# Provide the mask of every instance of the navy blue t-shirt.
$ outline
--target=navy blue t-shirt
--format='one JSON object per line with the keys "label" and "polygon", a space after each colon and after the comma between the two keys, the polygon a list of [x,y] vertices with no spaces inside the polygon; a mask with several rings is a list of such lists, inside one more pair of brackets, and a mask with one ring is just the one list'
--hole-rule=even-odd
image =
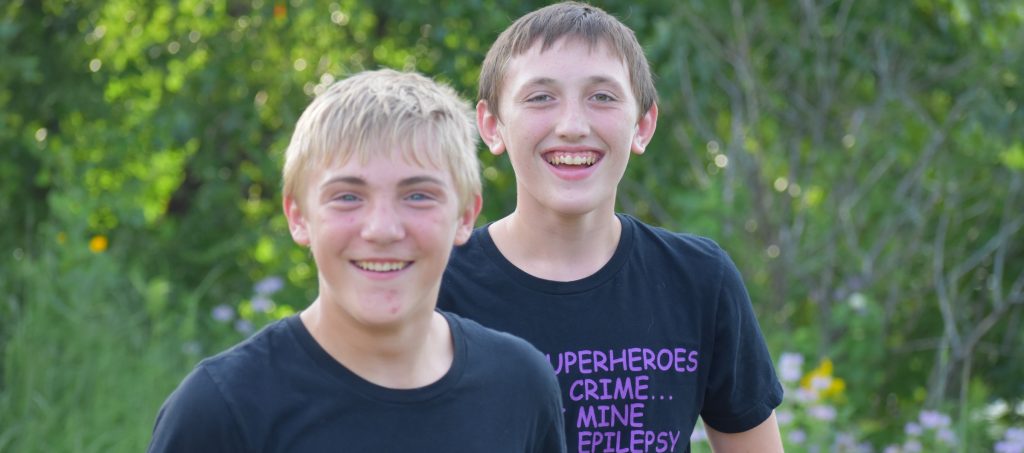
{"label": "navy blue t-shirt", "polygon": [[544,357],[525,341],[487,329],[470,320],[442,312],[450,325],[454,344],[454,360],[448,372],[440,380],[421,388],[402,390],[382,387],[360,378],[330,356],[310,334],[297,315],[272,324],[230,350],[200,362],[169,397],[159,411],[149,452],[402,452],[425,451],[478,453],[483,452],[564,452],[565,444],[558,386]]}
{"label": "navy blue t-shirt", "polygon": [[528,340],[548,356],[562,388],[569,451],[590,452],[689,452],[689,439],[699,414],[706,424],[722,432],[742,432],[761,424],[782,401],[782,390],[740,274],[727,254],[710,239],[653,228],[628,215],[618,215],[623,228],[620,241],[610,261],[593,275],[571,282],[550,281],[531,276],[510,263],[495,246],[486,226],[476,229],[468,243],[455,249],[442,283],[439,307]]}

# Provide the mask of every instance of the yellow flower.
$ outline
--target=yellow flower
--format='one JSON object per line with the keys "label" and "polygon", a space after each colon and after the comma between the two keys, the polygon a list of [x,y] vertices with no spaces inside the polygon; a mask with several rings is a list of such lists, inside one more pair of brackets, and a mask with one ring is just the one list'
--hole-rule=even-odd
{"label": "yellow flower", "polygon": [[825,358],[818,367],[806,374],[801,380],[801,387],[814,392],[825,398],[837,398],[841,396],[845,390],[846,386],[844,379],[833,377],[833,364],[830,359]]}
{"label": "yellow flower", "polygon": [[56,237],[56,240],[58,244],[63,245],[66,243],[67,235],[63,232],[59,232]]}
{"label": "yellow flower", "polygon": [[840,378],[833,378],[828,388],[825,389],[822,393],[823,397],[836,399],[842,396],[843,392],[845,391],[846,385],[844,380]]}
{"label": "yellow flower", "polygon": [[107,250],[108,246],[108,240],[106,236],[102,235],[96,235],[92,237],[89,243],[89,249],[94,253],[101,253]]}

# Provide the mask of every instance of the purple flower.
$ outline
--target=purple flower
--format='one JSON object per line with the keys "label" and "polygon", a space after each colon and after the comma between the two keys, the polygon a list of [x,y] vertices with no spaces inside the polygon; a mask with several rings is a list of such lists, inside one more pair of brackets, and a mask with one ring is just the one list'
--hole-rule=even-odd
{"label": "purple flower", "polygon": [[893,445],[888,445],[890,446],[886,446],[882,453],[900,453],[900,448],[897,446]]}
{"label": "purple flower", "polygon": [[786,352],[781,355],[779,362],[779,374],[781,379],[785,382],[794,382],[799,380],[802,374],[802,368],[804,357],[798,353]]}
{"label": "purple flower", "polygon": [[923,431],[922,427],[918,424],[914,422],[910,422],[905,425],[905,430],[904,430],[906,434],[912,437],[916,437],[922,435]]}
{"label": "purple flower", "polygon": [[816,406],[811,406],[808,410],[809,415],[814,418],[819,420],[828,421],[833,421],[836,417],[836,411],[834,407],[827,405],[814,405]]}
{"label": "purple flower", "polygon": [[998,453],[1024,453],[1024,429],[1020,428],[1009,428],[1004,434],[1004,438],[995,444],[994,452]]}
{"label": "purple flower", "polygon": [[690,442],[698,442],[707,440],[706,432],[702,427],[698,426],[692,431],[690,438]]}
{"label": "purple flower", "polygon": [[283,288],[284,282],[282,278],[277,276],[269,276],[255,284],[254,291],[259,295],[270,295],[279,291]]}
{"label": "purple flower", "polygon": [[920,442],[916,439],[912,439],[906,441],[903,446],[903,451],[909,453],[918,453],[922,452],[922,446]]}
{"label": "purple flower", "polygon": [[922,427],[932,429],[946,427],[950,425],[950,417],[938,411],[931,411],[925,410],[920,413],[919,420]]}
{"label": "purple flower", "polygon": [[792,412],[788,410],[779,410],[776,415],[777,421],[779,425],[786,425],[792,422],[794,418],[794,416]]}
{"label": "purple flower", "polygon": [[832,378],[828,376],[816,376],[811,379],[811,389],[818,391],[823,391],[828,389],[832,384]]}
{"label": "purple flower", "polygon": [[809,403],[815,401],[817,398],[817,394],[813,391],[801,387],[795,390],[793,396],[796,401],[802,403]]}
{"label": "purple flower", "polygon": [[942,442],[947,445],[951,446],[955,446],[957,442],[956,434],[951,430],[947,428],[941,428],[937,433],[937,438]]}
{"label": "purple flower", "polygon": [[225,304],[221,304],[213,308],[211,315],[213,319],[219,322],[225,323],[230,321],[234,318],[235,314],[235,310],[230,306]]}
{"label": "purple flower", "polygon": [[257,294],[251,301],[251,306],[254,311],[262,313],[267,313],[273,310],[273,302],[265,295],[261,294]]}
{"label": "purple flower", "polygon": [[790,432],[788,437],[790,442],[799,445],[806,441],[806,433],[802,430],[797,429]]}
{"label": "purple flower", "polygon": [[856,447],[856,439],[852,434],[840,432],[836,434],[835,439],[835,443],[837,447],[841,447],[842,450],[848,449],[852,449]]}
{"label": "purple flower", "polygon": [[254,330],[254,325],[249,321],[244,319],[240,319],[235,322],[234,327],[236,331],[244,335],[251,334]]}
{"label": "purple flower", "polygon": [[1004,434],[1004,438],[1009,441],[1024,444],[1024,428],[1009,428]]}
{"label": "purple flower", "polygon": [[1024,452],[1024,444],[1011,442],[1009,441],[1003,440],[996,443],[993,450],[997,453],[1020,453]]}

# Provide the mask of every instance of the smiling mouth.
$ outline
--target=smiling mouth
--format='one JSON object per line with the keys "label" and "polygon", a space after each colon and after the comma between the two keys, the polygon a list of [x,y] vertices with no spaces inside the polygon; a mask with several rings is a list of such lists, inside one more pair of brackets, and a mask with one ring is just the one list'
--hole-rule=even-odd
{"label": "smiling mouth", "polygon": [[551,165],[559,167],[589,167],[595,164],[599,159],[598,154],[593,152],[577,153],[555,152],[546,155],[546,161]]}
{"label": "smiling mouth", "polygon": [[411,261],[354,261],[353,263],[362,270],[373,272],[393,272],[401,270],[407,267],[411,264]]}

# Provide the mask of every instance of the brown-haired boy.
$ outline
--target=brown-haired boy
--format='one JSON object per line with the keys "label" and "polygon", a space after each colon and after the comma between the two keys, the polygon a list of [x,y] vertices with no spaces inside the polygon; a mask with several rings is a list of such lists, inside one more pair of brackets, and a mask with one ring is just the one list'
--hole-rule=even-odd
{"label": "brown-haired boy", "polygon": [[442,285],[439,306],[524,338],[548,355],[562,386],[569,451],[688,451],[690,435],[700,415],[715,451],[781,451],[782,447],[774,412],[783,395],[740,274],[726,253],[709,239],[666,231],[615,212],[616,191],[631,153],[642,154],[654,134],[658,113],[656,94],[646,58],[631,29],[595,6],[565,1],[535,11],[520,18],[500,35],[485,58],[481,74],[477,121],[480,134],[493,154],[507,153],[517,178],[517,201],[514,213],[476,230],[466,244],[455,249]]}

